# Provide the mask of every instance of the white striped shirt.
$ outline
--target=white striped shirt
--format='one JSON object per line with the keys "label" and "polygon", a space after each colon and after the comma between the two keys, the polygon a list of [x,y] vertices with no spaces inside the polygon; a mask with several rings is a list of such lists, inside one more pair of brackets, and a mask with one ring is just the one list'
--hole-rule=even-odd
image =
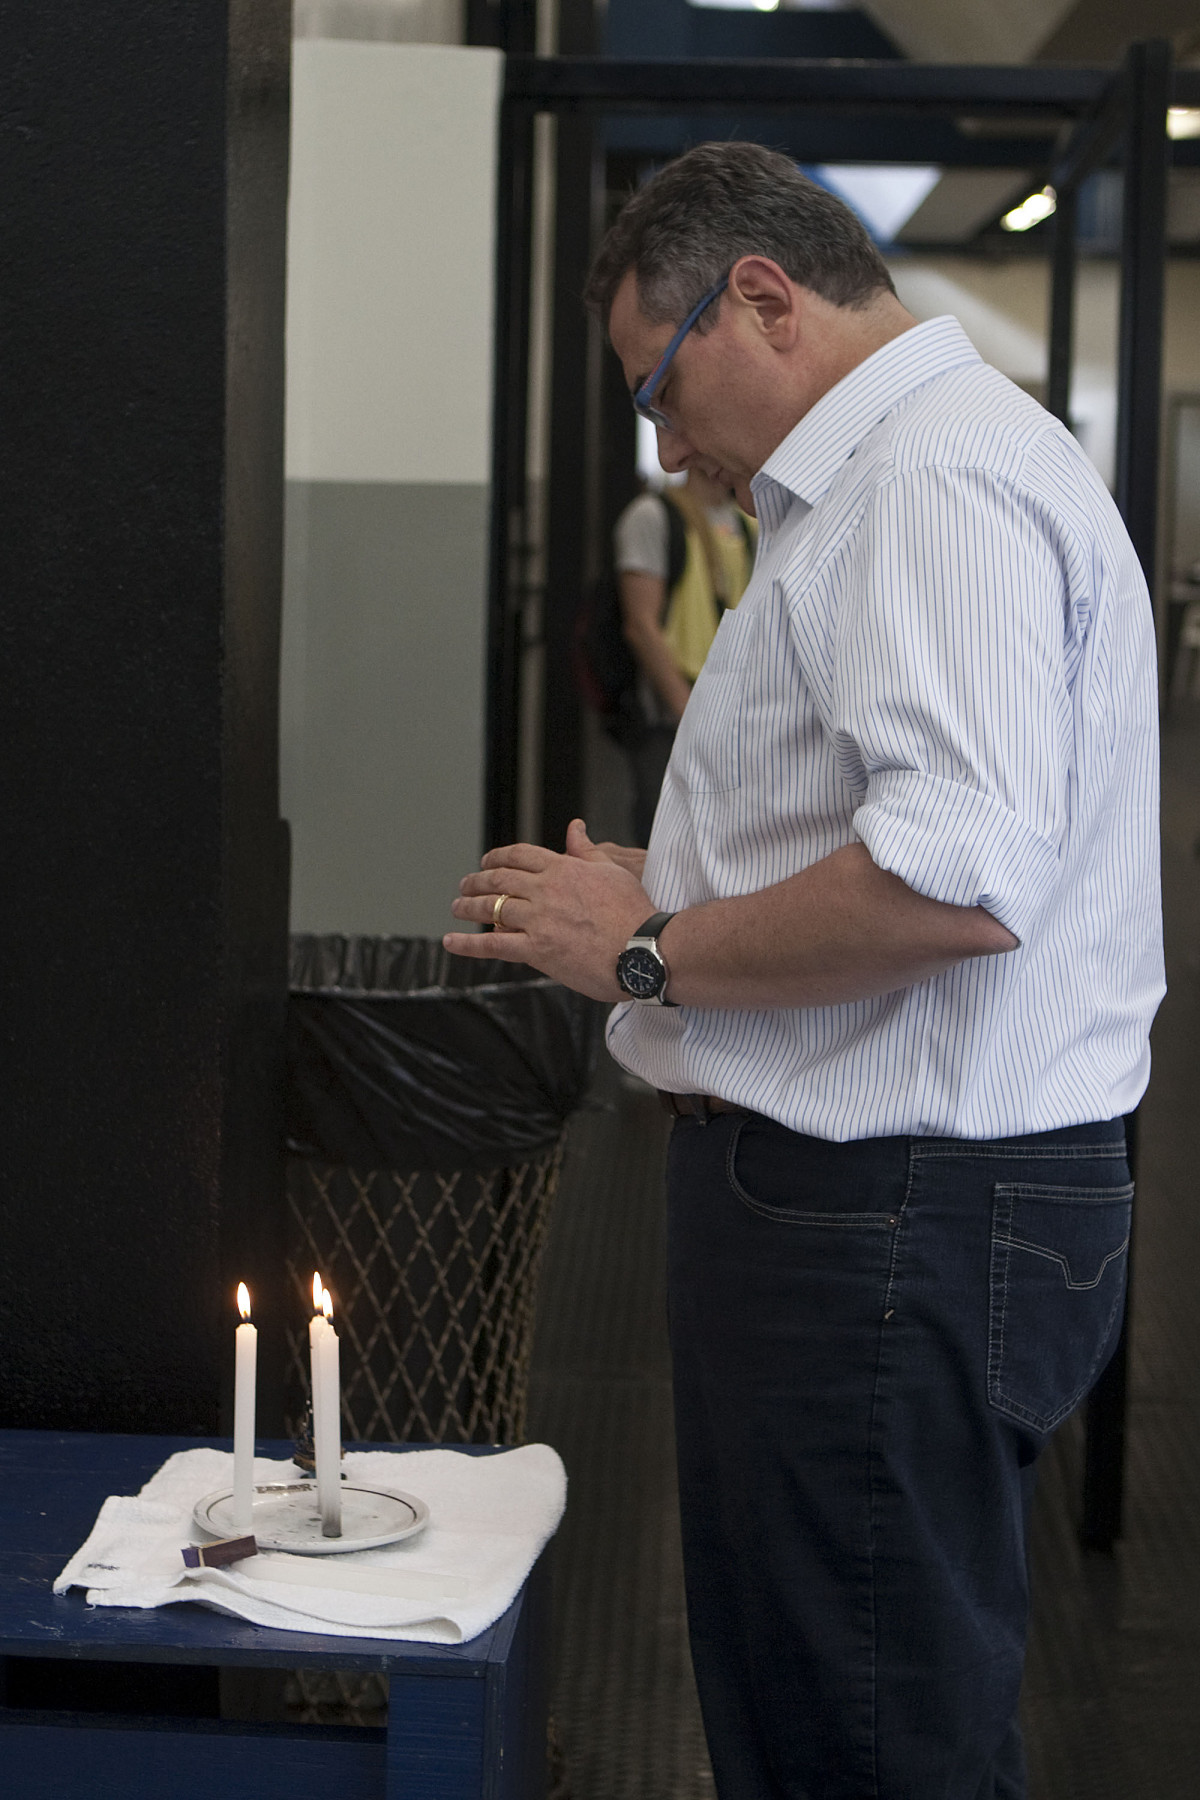
{"label": "white striped shirt", "polygon": [[1157,701],[1154,631],[1144,577],[1111,497],[1067,430],[980,358],[952,317],[913,327],[854,369],[799,422],[752,482],[762,532],[754,577],[737,611],[726,616],[681,723],[653,831],[643,880],[656,907],[670,911],[771,886],[854,841],[917,892],[960,907],[983,906],[1021,941],[1014,952],[960,963],[939,976],[873,999],[837,1006],[751,1010],[619,1005],[609,1024],[609,1045],[619,1061],[661,1089],[718,1095],[808,1134],[837,1141],[896,1134],[992,1138],[1114,1117],[1133,1108],[1149,1077],[1148,1027],[1164,991],[1159,887]]}

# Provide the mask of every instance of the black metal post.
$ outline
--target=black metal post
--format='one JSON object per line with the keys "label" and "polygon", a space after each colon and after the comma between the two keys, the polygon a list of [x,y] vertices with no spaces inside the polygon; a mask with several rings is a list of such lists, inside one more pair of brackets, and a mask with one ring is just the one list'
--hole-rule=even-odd
{"label": "black metal post", "polygon": [[1153,595],[1155,578],[1161,412],[1162,328],[1165,283],[1166,207],[1169,148],[1165,124],[1172,86],[1171,46],[1164,41],[1133,45],[1126,66],[1129,94],[1129,120],[1123,210],[1115,496]]}
{"label": "black metal post", "polygon": [[[1080,1540],[1085,1548],[1110,1552],[1121,1531],[1123,1505],[1129,1351],[1130,1304],[1133,1276],[1133,1241],[1128,1252],[1125,1303],[1120,1336],[1112,1357],[1088,1399],[1085,1412],[1085,1442],[1082,1509]],[[1131,1175],[1136,1172],[1138,1127],[1137,1111],[1125,1119],[1127,1154]]]}
{"label": "black metal post", "polygon": [[[549,434],[546,504],[542,749],[541,840],[555,848],[562,847],[568,823],[582,809],[583,769],[582,708],[573,672],[573,636],[579,601],[589,575],[589,529],[595,498],[594,436],[597,412],[589,378],[589,323],[581,299],[592,252],[596,193],[595,127],[585,113],[566,113],[557,118]],[[596,49],[597,27],[595,0],[558,0],[559,62],[592,55]]]}
{"label": "black metal post", "polygon": [[542,714],[542,840],[555,849],[562,848],[568,823],[582,809],[582,704],[573,675],[573,637],[575,621],[588,570],[589,444],[588,320],[581,299],[592,247],[593,129],[585,117],[560,117],[557,122],[555,227],[549,441],[546,505],[546,573],[544,614],[544,692]]}
{"label": "black metal post", "polygon": [[524,553],[533,168],[533,111],[527,104],[506,98],[501,105],[499,134],[496,308],[494,367],[492,484],[490,528],[484,848],[512,842],[517,836],[521,609],[517,561]]}
{"label": "black metal post", "polygon": [[[1165,275],[1167,174],[1170,160],[1165,118],[1172,91],[1172,51],[1165,41],[1132,46],[1125,67],[1129,111],[1123,210],[1117,425],[1116,499],[1153,595],[1155,581],[1161,411],[1161,349]],[[1128,1366],[1132,1282],[1130,1278],[1120,1340],[1112,1358],[1088,1402],[1081,1540],[1088,1548],[1110,1550],[1120,1534],[1123,1502]],[[1137,1113],[1126,1120],[1130,1172],[1136,1181]]]}
{"label": "black metal post", "polygon": [[1097,93],[1088,113],[1071,133],[1053,167],[1051,181],[1056,197],[1051,256],[1051,290],[1048,331],[1047,409],[1069,428],[1078,240],[1078,197],[1081,184],[1107,161],[1126,128],[1129,105],[1129,82],[1126,68]]}
{"label": "black metal post", "polygon": [[1072,183],[1058,194],[1053,226],[1046,405],[1049,411],[1069,428],[1073,350],[1078,207],[1076,187]]}

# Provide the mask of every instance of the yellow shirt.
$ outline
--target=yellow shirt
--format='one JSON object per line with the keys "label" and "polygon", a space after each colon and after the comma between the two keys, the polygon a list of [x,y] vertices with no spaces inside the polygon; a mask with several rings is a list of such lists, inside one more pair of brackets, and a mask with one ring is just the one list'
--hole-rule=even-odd
{"label": "yellow shirt", "polygon": [[756,524],[750,520],[750,541],[731,509],[721,509],[719,515],[707,514],[709,533],[721,578],[722,598],[718,598],[708,557],[700,532],[687,520],[685,568],[671,593],[663,630],[674,659],[684,675],[693,683],[699,674],[718,628],[722,611],[736,606],[750,578]]}

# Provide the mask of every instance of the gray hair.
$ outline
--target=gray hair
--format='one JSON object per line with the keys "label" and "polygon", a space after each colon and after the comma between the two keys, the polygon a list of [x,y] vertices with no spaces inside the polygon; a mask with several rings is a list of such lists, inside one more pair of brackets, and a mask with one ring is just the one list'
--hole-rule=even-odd
{"label": "gray hair", "polygon": [[[885,263],[858,218],[843,202],[805,176],[789,157],[749,142],[713,142],[697,146],[669,164],[631,196],[603,240],[588,277],[583,299],[606,326],[617,290],[630,269],[634,269],[640,309],[654,323],[678,323],[742,256],[759,254],[776,262],[792,280],[836,305],[860,310],[882,292],[896,292]],[[717,307],[703,313],[695,329],[703,333],[716,323]]]}

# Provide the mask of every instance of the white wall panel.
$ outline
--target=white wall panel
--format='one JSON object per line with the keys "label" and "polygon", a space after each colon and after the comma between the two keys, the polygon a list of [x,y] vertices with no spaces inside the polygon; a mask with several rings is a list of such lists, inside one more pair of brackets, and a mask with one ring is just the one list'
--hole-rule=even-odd
{"label": "white wall panel", "polygon": [[482,848],[487,572],[499,53],[456,47],[312,39],[294,45],[287,392],[288,515],[281,702],[281,781],[293,838],[292,924],[295,930],[436,936],[450,926],[449,900]]}
{"label": "white wall panel", "polygon": [[503,58],[497,50],[305,39],[294,44],[292,165],[289,240],[287,471],[291,480],[485,483],[489,474],[497,115]]}

